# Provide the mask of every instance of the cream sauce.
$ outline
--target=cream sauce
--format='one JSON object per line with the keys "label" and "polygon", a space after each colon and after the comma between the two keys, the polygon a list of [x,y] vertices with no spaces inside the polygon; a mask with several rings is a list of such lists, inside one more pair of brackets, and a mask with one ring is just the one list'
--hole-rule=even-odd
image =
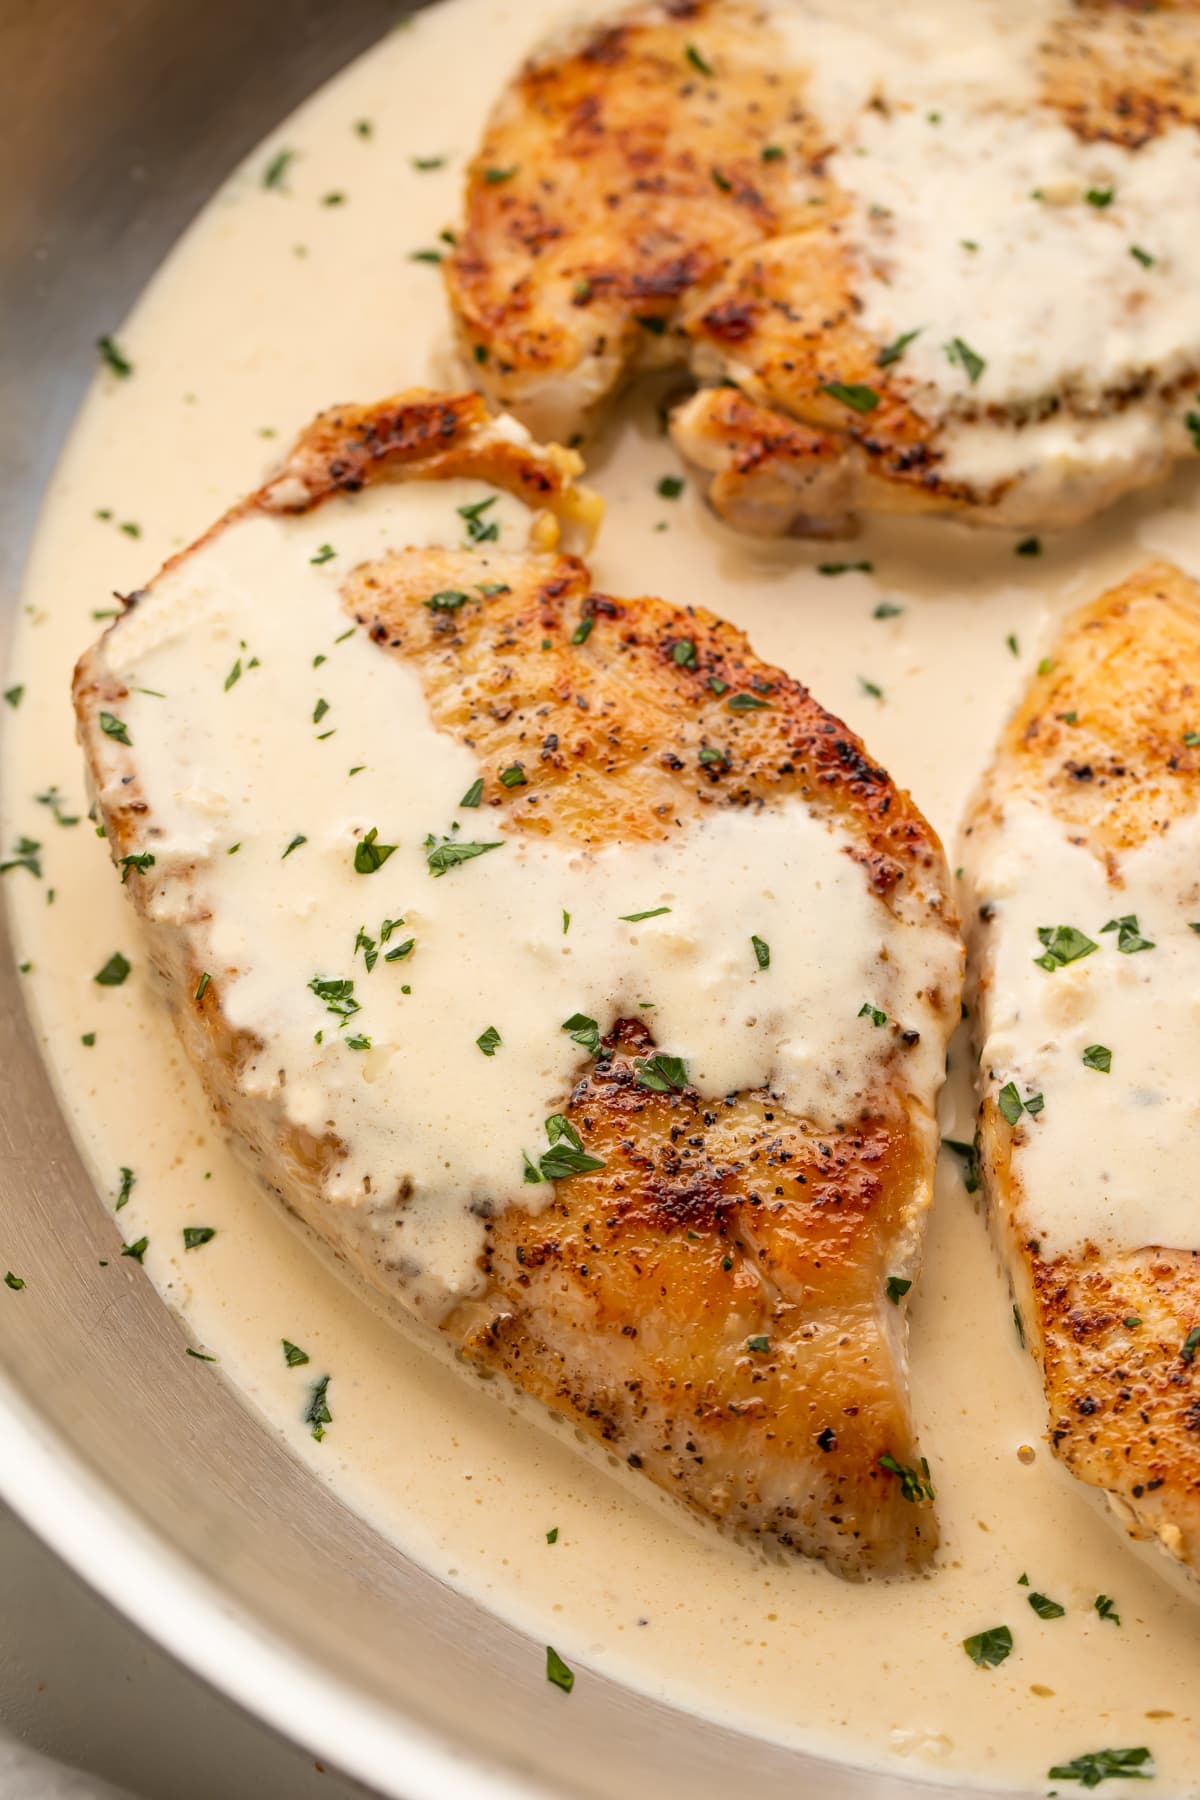
{"label": "cream sauce", "polygon": [[[1052,1463],[1035,1369],[1019,1351],[988,1238],[952,1156],[943,1157],[925,1269],[912,1294],[914,1403],[937,1485],[944,1548],[929,1579],[853,1588],[805,1564],[770,1565],[684,1522],[656,1493],[497,1402],[500,1384],[473,1384],[416,1347],[322,1266],[225,1150],[139,965],[122,988],[96,987],[91,976],[119,948],[137,964],[141,941],[102,844],[85,824],[60,828],[35,797],[56,783],[75,817],[85,802],[68,694],[70,671],[112,589],[130,590],[262,477],[285,438],[336,397],[372,398],[448,368],[448,330],[436,270],[404,260],[455,219],[462,168],[505,67],[569,9],[569,0],[453,0],[392,37],[288,121],[223,189],[118,334],[136,369],[129,381],[101,374],[55,481],[29,575],[27,607],[5,687],[24,683],[5,758],[6,844],[21,830],[42,842],[43,882],[18,869],[4,877],[38,1033],[103,1195],[115,1202],[124,1165],[137,1179],[116,1226],[129,1239],[149,1235],[145,1269],[227,1375],[308,1464],[429,1567],[560,1649],[585,1681],[592,1667],[779,1740],[965,1781],[1042,1785],[1051,1764],[1106,1745],[1148,1744],[1165,1793],[1196,1793],[1198,1753],[1195,1606],[1127,1552],[1088,1495]],[[594,567],[605,588],[698,600],[746,627],[759,653],[789,667],[853,724],[951,842],[969,792],[1055,618],[1156,551],[1200,574],[1197,484],[1190,471],[1035,559],[1013,558],[1011,542],[952,525],[875,524],[851,546],[751,545],[718,525],[690,490],[671,503],[655,487],[677,464],[643,395],[589,451],[589,473],[610,504]],[[954,1048],[942,1129],[959,1140],[973,1132],[970,1056]],[[1015,1651],[998,1670],[978,1670],[960,1649],[964,1636],[1003,1622],[1013,1628]],[[331,1423],[317,1444],[303,1422],[308,1376],[329,1373]],[[1016,1582],[1021,1573],[1068,1608],[1063,1620],[1040,1622]],[[280,148],[296,150],[283,190],[262,187],[263,169]],[[820,577],[817,563],[868,559],[875,572]],[[180,1232],[188,1224],[216,1227],[212,1242],[185,1253]],[[285,1367],[282,1336],[310,1352],[308,1368]],[[1120,1628],[1092,1610],[1100,1591],[1117,1597]],[[365,297],[350,329],[333,329],[350,293]],[[409,159],[441,155],[444,168],[417,172]]]}
{"label": "cream sauce", "polygon": [[[323,1180],[333,1233],[350,1244],[355,1261],[433,1320],[484,1283],[479,1264],[488,1212],[541,1197],[528,1178],[545,1149],[544,1120],[563,1109],[588,1055],[563,1023],[582,1013],[607,1034],[619,1017],[645,1017],[660,1052],[684,1059],[688,1082],[707,1098],[766,1087],[793,1115],[830,1127],[873,1088],[899,1081],[929,1106],[942,1078],[944,1025],[929,996],[955,990],[960,953],[937,918],[921,922],[919,893],[900,917],[875,894],[847,836],[794,798],[767,812],[715,812],[655,843],[587,850],[505,830],[503,812],[461,804],[482,770],[474,751],[433,725],[417,672],[346,621],[342,579],[393,552],[462,544],[463,510],[485,505],[499,554],[526,548],[533,519],[520,503],[475,481],[384,483],[295,516],[255,510],[234,519],[164,573],[104,640],[97,668],[129,688],[118,713],[127,743],[102,736],[100,798],[119,807],[132,770],[148,809],[133,844],[153,865],[129,868],[153,921],[181,929],[229,1024],[257,1039],[241,1087],[319,1140],[330,1133],[345,1149]],[[488,847],[457,867],[435,874],[426,841]],[[466,606],[486,608],[494,561],[479,548]]]}
{"label": "cream sauce", "polygon": [[[1021,1097],[1042,1092],[1044,1108],[1019,1118],[1012,1161],[1024,1195],[1026,1222],[1048,1258],[1090,1242],[1098,1247],[1200,1249],[1200,1212],[1195,1195],[1194,1156],[1200,1137],[1200,1102],[1193,1057],[1200,1032],[1200,943],[1191,923],[1200,924],[1200,821],[1190,817],[1117,859],[1118,886],[1094,853],[1067,840],[1063,828],[1045,809],[1023,799],[1005,806],[1002,826],[978,828],[968,850],[971,906],[988,906],[994,914],[987,933],[994,958],[981,1065],[993,1097],[1011,1081]],[[1095,947],[1071,962],[1047,970],[1037,931],[1065,923],[1082,932]],[[1105,929],[1115,918],[1135,917],[1137,930]]]}

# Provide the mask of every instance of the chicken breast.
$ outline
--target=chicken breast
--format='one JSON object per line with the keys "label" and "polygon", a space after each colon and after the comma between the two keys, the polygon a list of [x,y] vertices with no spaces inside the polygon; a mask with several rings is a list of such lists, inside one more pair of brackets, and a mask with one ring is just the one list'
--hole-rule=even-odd
{"label": "chicken breast", "polygon": [[672,411],[671,433],[729,523],[752,534],[845,533],[861,511],[950,512],[972,521],[1023,528],[1072,525],[1162,474],[1199,446],[1200,320],[1192,299],[1200,280],[1200,9],[1192,3],[1141,9],[1116,0],[984,0],[965,8],[929,0],[891,9],[869,0],[654,0],[558,38],[528,61],[501,96],[468,175],[465,224],[445,269],[461,342],[484,392],[540,430],[579,433],[628,377],[648,368],[686,369],[701,386]]}
{"label": "chicken breast", "polygon": [[979,1158],[989,1205],[1016,1294],[1018,1324],[1044,1375],[1051,1445],[1073,1475],[1103,1492],[1132,1536],[1154,1539],[1193,1574],[1200,1568],[1200,1220],[1194,1188],[1200,1109],[1194,1070],[1200,1006],[1200,586],[1169,565],[1155,562],[1070,619],[1008,727],[971,816],[964,847],[981,1084]]}
{"label": "chicken breast", "polygon": [[324,415],[301,439],[278,475],[159,575],[78,665],[74,702],[101,818],[186,1046],[217,1110],[266,1185],[348,1264],[486,1371],[499,1371],[707,1518],[861,1575],[919,1567],[936,1544],[931,1480],[916,1443],[906,1380],[905,1294],[916,1272],[937,1142],[933,1108],[960,993],[961,953],[940,844],[911,801],[795,680],[757,660],[739,632],[698,608],[604,596],[560,539],[593,521],[570,453],[540,449],[474,397],[415,394]]}

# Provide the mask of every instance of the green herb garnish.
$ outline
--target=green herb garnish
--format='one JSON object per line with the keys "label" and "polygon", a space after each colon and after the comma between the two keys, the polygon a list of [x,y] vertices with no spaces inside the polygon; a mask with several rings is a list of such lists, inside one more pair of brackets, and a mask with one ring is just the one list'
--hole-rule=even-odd
{"label": "green herb garnish", "polygon": [[481,1052],[489,1058],[494,1056],[497,1048],[501,1046],[502,1041],[499,1031],[493,1026],[488,1026],[475,1041]]}
{"label": "green herb garnish", "polygon": [[216,1228],[190,1226],[183,1228],[183,1238],[185,1250],[190,1250],[204,1245],[211,1241],[216,1234]]}
{"label": "green herb garnish", "polygon": [[115,952],[95,975],[93,979],[97,985],[116,987],[123,984],[131,970],[131,963],[119,952]]}
{"label": "green herb garnish", "polygon": [[1013,1637],[1009,1627],[1001,1625],[962,1639],[962,1647],[976,1665],[985,1668],[997,1667],[1007,1659],[1013,1648]]}

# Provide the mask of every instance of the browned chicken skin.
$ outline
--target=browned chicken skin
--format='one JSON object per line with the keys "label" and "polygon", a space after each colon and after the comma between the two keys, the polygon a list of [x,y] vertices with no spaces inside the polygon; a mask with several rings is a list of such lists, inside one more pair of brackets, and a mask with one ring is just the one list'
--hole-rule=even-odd
{"label": "browned chicken skin", "polygon": [[[601,1170],[557,1180],[541,1210],[510,1207],[489,1220],[480,1289],[440,1321],[466,1358],[502,1372],[707,1517],[825,1561],[846,1576],[893,1572],[922,1565],[937,1542],[931,1488],[915,1439],[906,1384],[903,1310],[886,1294],[886,1279],[915,1273],[936,1143],[931,1095],[908,1084],[904,1033],[892,1025],[882,1080],[835,1129],[818,1130],[757,1091],[705,1102],[693,1088],[656,1094],[637,1081],[636,1064],[654,1045],[643,1020],[621,1019],[581,1070],[561,1108]],[[864,883],[896,919],[930,924],[944,936],[946,981],[932,999],[943,1038],[957,1016],[958,946],[940,844],[913,804],[868,757],[860,741],[787,675],[757,661],[741,633],[697,608],[595,594],[584,563],[553,550],[554,519],[588,521],[588,499],[571,484],[571,459],[498,434],[474,397],[409,394],[372,409],[337,409],[314,424],[278,476],[215,528],[228,531],[257,509],[307,511],[332,494],[391,479],[432,479],[468,471],[547,508],[535,538],[546,550],[488,555],[489,592],[445,614],[428,607],[429,589],[479,578],[471,551],[394,549],[352,571],[341,588],[344,607],[381,647],[417,667],[434,722],[475,750],[491,829],[557,836],[587,847],[668,836],[712,807],[762,810],[793,794],[846,831]],[[200,965],[187,931],[146,921],[157,964],[166,975],[184,1041],[219,1111],[270,1187],[336,1250],[345,1250],[320,1185],[340,1146],[297,1129],[277,1104],[246,1093],[238,1076],[253,1048],[225,1024],[218,973],[196,993]],[[153,807],[141,788],[136,753],[102,733],[98,712],[123,698],[105,658],[120,621],[80,663],[75,692],[81,731],[115,859],[137,853],[154,835]],[[724,695],[769,692],[771,706],[731,711]],[[498,779],[516,761],[527,777],[518,787]],[[144,910],[153,884],[129,888]]]}
{"label": "browned chicken skin", "polygon": [[[1105,1492],[1132,1535],[1153,1538],[1193,1573],[1200,1568],[1200,1374],[1192,1329],[1200,1326],[1200,1254],[1172,1246],[1121,1239],[1106,1247],[1088,1243],[1069,1255],[1043,1252],[1037,1224],[1048,1196],[1025,1185],[1015,1163],[1026,1121],[1013,1126],[1001,1113],[991,1072],[984,1066],[979,1155],[993,1218],[1009,1268],[1029,1347],[1043,1369],[1051,1445],[1075,1477]],[[1087,848],[1108,873],[1115,915],[1128,910],[1120,885],[1127,857],[1196,814],[1200,801],[1200,753],[1191,742],[1200,704],[1200,587],[1169,564],[1153,563],[1079,612],[1068,623],[1005,732],[968,827],[964,858],[974,904],[968,915],[981,1042],[991,1029],[997,933],[1003,929],[988,901],[994,868],[991,849],[1010,809],[1034,795],[1071,842]],[[1120,1117],[1099,1094],[1089,1130],[1120,1132]]]}

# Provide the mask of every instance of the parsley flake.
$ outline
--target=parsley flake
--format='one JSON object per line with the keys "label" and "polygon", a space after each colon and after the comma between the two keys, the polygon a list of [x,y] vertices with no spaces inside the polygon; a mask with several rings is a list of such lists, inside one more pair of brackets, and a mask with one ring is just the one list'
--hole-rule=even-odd
{"label": "parsley flake", "polygon": [[910,1289],[912,1285],[912,1280],[893,1276],[888,1276],[885,1283],[885,1292],[888,1299],[893,1305],[898,1305],[900,1300]]}
{"label": "parsley flake", "polygon": [[378,827],[372,827],[356,845],[353,862],[355,871],[363,875],[375,872],[382,867],[394,852],[397,846],[377,843]]}
{"label": "parsley flake", "polygon": [[112,335],[103,335],[96,342],[96,346],[105,364],[113,374],[122,379],[130,378],[134,371],[133,366]]}
{"label": "parsley flake", "polygon": [[667,906],[660,906],[655,908],[628,915],[618,915],[620,921],[635,923],[669,913],[673,910]]}
{"label": "parsley flake", "polygon": [[[1037,928],[1037,938],[1044,948],[1044,954],[1033,959],[1036,964],[1049,972],[1054,972],[1059,968],[1081,959],[1097,950],[1098,945],[1075,927],[1068,925]],[[1112,928],[1117,928],[1114,920]]]}
{"label": "parsley flake", "polygon": [[1009,1626],[1000,1625],[962,1639],[962,1648],[976,1665],[983,1668],[995,1668],[1005,1661],[1013,1649],[1013,1638]]}
{"label": "parsley flake", "polygon": [[752,934],[750,940],[758,969],[763,972],[770,967],[771,953],[769,944],[764,940],[756,935]]}
{"label": "parsley flake", "polygon": [[286,1366],[292,1368],[308,1364],[310,1360],[308,1353],[287,1339],[281,1339]]}
{"label": "parsley flake", "polygon": [[986,366],[986,361],[959,337],[955,337],[944,346],[948,360],[962,368],[973,386],[978,381]]}
{"label": "parsley flake", "polygon": [[128,747],[132,747],[127,727],[123,721],[110,712],[102,710],[99,714],[99,723],[101,731],[110,738]]}
{"label": "parsley flake", "polygon": [[1108,1749],[1085,1753],[1073,1759],[1070,1763],[1052,1766],[1048,1772],[1048,1780],[1077,1781],[1085,1788],[1092,1789],[1108,1778],[1123,1778],[1127,1780],[1145,1780],[1153,1778],[1154,1770],[1145,1766],[1151,1761],[1151,1752],[1145,1746],[1125,1749]]}
{"label": "parsley flake", "polygon": [[821,384],[822,390],[832,398],[861,414],[869,413],[877,408],[880,402],[880,397],[877,391],[869,385],[857,383],[827,382]]}
{"label": "parsley flake", "polygon": [[494,1026],[489,1026],[475,1041],[481,1052],[489,1058],[494,1056],[497,1048],[501,1046],[502,1042],[501,1036]]}
{"label": "parsley flake", "polygon": [[216,1235],[216,1228],[201,1226],[188,1226],[183,1228],[183,1237],[185,1250],[190,1250],[204,1245],[211,1241]]}
{"label": "parsley flake", "polygon": [[1099,1044],[1093,1044],[1085,1048],[1082,1055],[1082,1061],[1084,1066],[1090,1069],[1105,1073],[1111,1073],[1112,1057],[1112,1052],[1110,1048]]}
{"label": "parsley flake", "polygon": [[323,1440],[325,1433],[324,1427],[333,1422],[327,1402],[327,1391],[331,1376],[325,1375],[317,1380],[311,1387],[309,1402],[304,1414],[304,1422],[310,1426],[312,1437],[319,1442]]}
{"label": "parsley flake", "polygon": [[899,336],[888,345],[881,349],[876,358],[877,366],[881,368],[887,367],[901,359],[907,346],[919,335],[922,328],[917,328]]}
{"label": "parsley flake", "polygon": [[1155,948],[1155,944],[1141,935],[1138,923],[1137,915],[1125,915],[1111,920],[1101,927],[1102,934],[1116,930],[1118,934],[1117,950],[1126,955]]}
{"label": "parsley flake", "polygon": [[459,842],[445,836],[439,844],[431,834],[425,844],[427,864],[430,874],[440,878],[449,870],[504,845],[500,840],[485,843],[469,842]]}
{"label": "parsley flake", "polygon": [[93,979],[96,984],[104,986],[121,986],[131,972],[131,963],[119,952],[115,952],[95,975]]}
{"label": "parsley flake", "polygon": [[565,1693],[571,1693],[575,1680],[574,1672],[552,1646],[546,1646],[546,1676],[548,1683],[555,1686]]}
{"label": "parsley flake", "polygon": [[687,1069],[684,1059],[659,1052],[647,1059],[635,1059],[638,1084],[652,1091],[663,1093],[686,1090],[688,1083]]}

